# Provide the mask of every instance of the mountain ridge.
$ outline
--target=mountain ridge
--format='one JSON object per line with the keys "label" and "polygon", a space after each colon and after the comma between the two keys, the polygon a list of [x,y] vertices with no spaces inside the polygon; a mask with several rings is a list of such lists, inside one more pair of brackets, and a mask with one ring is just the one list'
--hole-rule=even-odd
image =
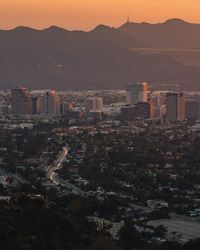
{"label": "mountain ridge", "polygon": [[[129,22],[117,28],[111,27],[101,24],[90,31],[85,31],[77,30],[71,31],[61,27],[54,26],[41,30],[20,26],[10,30],[0,30],[0,88],[11,87],[22,84],[32,88],[44,88],[48,87],[60,89],[109,88],[122,88],[130,81],[141,81],[146,80],[151,82],[170,83],[174,84],[178,83],[184,88],[188,86],[188,81],[190,87],[199,88],[200,74],[199,75],[200,63],[200,55],[197,51],[195,55],[186,53],[177,59],[176,53],[172,56],[171,54],[154,51],[153,49],[169,48],[186,50],[200,47],[200,24],[191,24],[179,19],[171,19],[161,24],[135,23]],[[151,52],[142,51],[142,48],[152,48]],[[139,50],[131,50],[136,47]],[[188,57],[187,60],[182,60],[183,58]],[[198,63],[193,65],[193,61]]]}
{"label": "mountain ridge", "polygon": [[47,26],[49,27],[41,28],[37,28],[29,26],[25,26],[21,25],[8,29],[1,29],[0,27],[0,31],[11,31],[20,28],[26,28],[38,31],[43,31],[50,28],[54,28],[62,29],[68,31],[82,31],[87,33],[95,29],[99,26],[103,26],[111,28],[117,29],[124,25],[125,24],[129,23],[130,24],[145,24],[154,25],[170,23],[180,23],[196,25],[200,25],[200,23],[196,23],[190,22],[180,18],[169,18],[171,19],[167,19],[166,21],[154,23],[144,21],[140,22],[134,22],[132,21],[126,22],[120,26],[118,27],[113,27],[102,23],[95,26],[95,27],[88,31],[82,30],[73,29],[71,30],[67,28],[59,26],[53,25]]}

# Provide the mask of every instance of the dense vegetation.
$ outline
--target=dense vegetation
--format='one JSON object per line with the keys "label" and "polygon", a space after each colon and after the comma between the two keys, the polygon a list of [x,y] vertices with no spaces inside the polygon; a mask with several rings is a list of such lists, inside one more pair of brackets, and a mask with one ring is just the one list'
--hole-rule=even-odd
{"label": "dense vegetation", "polygon": [[72,200],[65,207],[61,206],[54,202],[45,202],[39,199],[28,198],[27,196],[22,196],[8,206],[8,204],[1,205],[0,212],[0,249],[3,250],[79,250],[93,250],[91,249],[102,250],[106,249],[114,250],[118,249],[110,237],[103,232],[97,232],[94,224],[88,222],[86,218],[79,213],[79,202]]}

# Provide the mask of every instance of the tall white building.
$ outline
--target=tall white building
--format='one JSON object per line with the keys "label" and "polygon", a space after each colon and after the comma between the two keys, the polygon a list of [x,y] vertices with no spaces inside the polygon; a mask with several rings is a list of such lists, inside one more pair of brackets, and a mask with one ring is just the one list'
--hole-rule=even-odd
{"label": "tall white building", "polygon": [[127,87],[126,104],[128,105],[132,105],[136,104],[140,102],[147,102],[148,84],[149,83],[143,82],[145,83],[140,83],[128,84]]}
{"label": "tall white building", "polygon": [[31,113],[31,96],[29,90],[25,88],[15,88],[11,90],[11,110],[12,114],[19,115],[30,115]]}
{"label": "tall white building", "polygon": [[91,112],[103,112],[103,98],[101,97],[90,97],[88,98],[87,98],[85,102],[85,107],[86,115],[87,117],[90,113]]}
{"label": "tall white building", "polygon": [[48,116],[55,115],[59,115],[60,113],[60,98],[57,94],[55,90],[47,90],[43,95],[40,100],[40,114],[43,115]]}
{"label": "tall white building", "polygon": [[103,112],[103,98],[101,97],[95,97],[95,106],[94,110],[99,112]]}

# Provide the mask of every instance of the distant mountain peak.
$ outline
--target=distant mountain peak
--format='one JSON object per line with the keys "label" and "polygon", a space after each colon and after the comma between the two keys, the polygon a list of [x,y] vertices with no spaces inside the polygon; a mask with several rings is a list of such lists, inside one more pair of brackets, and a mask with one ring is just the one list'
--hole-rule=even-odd
{"label": "distant mountain peak", "polygon": [[56,26],[53,25],[49,27],[45,29],[43,30],[45,31],[68,31],[66,29]]}
{"label": "distant mountain peak", "polygon": [[178,18],[171,18],[173,19],[169,19],[162,23],[153,24],[146,22],[137,23],[135,22],[127,22],[123,24],[120,28],[123,28],[128,29],[134,26],[135,25],[145,26],[154,25],[161,25],[165,24],[170,25],[179,25],[190,24],[190,23]]}
{"label": "distant mountain peak", "polygon": [[188,22],[187,22],[182,19],[176,18],[171,18],[173,19],[169,19],[164,22],[164,24],[188,24]]}
{"label": "distant mountain peak", "polygon": [[[14,28],[13,31],[36,31],[38,30],[30,27],[24,26],[18,26]],[[8,29],[8,31],[9,31],[9,30]]]}
{"label": "distant mountain peak", "polygon": [[91,31],[101,31],[99,32],[105,31],[109,31],[113,29],[114,28],[112,28],[109,26],[103,24],[99,24],[101,25],[96,26],[96,28]]}

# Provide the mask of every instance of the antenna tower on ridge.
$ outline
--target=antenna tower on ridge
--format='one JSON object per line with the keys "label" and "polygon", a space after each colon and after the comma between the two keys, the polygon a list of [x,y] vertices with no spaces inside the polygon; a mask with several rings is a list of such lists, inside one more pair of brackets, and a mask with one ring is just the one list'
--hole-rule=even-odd
{"label": "antenna tower on ridge", "polygon": [[130,16],[128,12],[127,17],[127,23],[130,23]]}

